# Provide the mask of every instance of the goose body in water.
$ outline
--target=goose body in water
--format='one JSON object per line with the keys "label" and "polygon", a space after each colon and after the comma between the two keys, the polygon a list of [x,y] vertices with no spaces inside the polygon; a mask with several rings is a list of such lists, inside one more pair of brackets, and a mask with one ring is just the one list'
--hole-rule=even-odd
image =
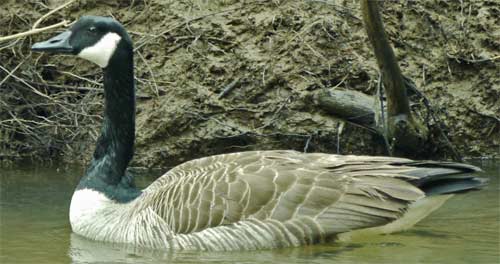
{"label": "goose body in water", "polygon": [[46,41],[34,44],[32,50],[38,51],[73,54],[98,64],[104,70],[104,88],[105,104],[103,125],[92,160],[73,195],[70,208],[70,224],[75,233],[94,240],[124,243],[153,248],[212,250],[245,250],[296,246],[316,243],[350,235],[365,230],[388,233],[407,228],[441,205],[451,194],[479,188],[484,184],[484,180],[468,175],[479,169],[469,165],[445,162],[419,161],[390,157],[348,156],[317,153],[306,154],[293,151],[253,151],[211,156],[186,162],[169,171],[143,190],[136,189],[131,178],[126,173],[126,168],[133,155],[135,127],[135,94],[133,70],[133,46],[130,38],[121,24],[111,18],[84,16],[68,30]]}

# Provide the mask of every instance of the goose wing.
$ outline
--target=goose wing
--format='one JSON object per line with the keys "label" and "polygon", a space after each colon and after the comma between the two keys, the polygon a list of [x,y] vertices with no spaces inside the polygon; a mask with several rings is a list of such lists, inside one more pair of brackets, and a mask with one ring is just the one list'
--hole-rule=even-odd
{"label": "goose wing", "polygon": [[140,203],[142,208],[147,207],[165,222],[174,233],[185,234],[200,231],[207,228],[228,225],[248,219],[262,221],[275,220],[285,224],[289,231],[301,233],[296,236],[303,236],[306,229],[313,233],[312,237],[321,237],[361,228],[382,225],[400,217],[410,203],[424,196],[423,191],[408,182],[419,178],[410,174],[415,168],[403,165],[413,162],[411,160],[385,157],[353,156],[346,156],[314,153],[306,154],[293,151],[254,151],[212,156],[187,162],[176,167],[165,174],[144,190]]}

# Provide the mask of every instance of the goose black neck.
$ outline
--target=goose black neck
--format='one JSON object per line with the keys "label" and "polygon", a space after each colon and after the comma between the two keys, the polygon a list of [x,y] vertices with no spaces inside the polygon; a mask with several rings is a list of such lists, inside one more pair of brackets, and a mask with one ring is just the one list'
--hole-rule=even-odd
{"label": "goose black neck", "polygon": [[85,177],[81,180],[78,188],[89,188],[96,189],[103,192],[109,191],[110,187],[130,187],[124,179],[126,168],[133,156],[133,148],[135,136],[135,94],[133,64],[133,54],[132,47],[126,43],[120,42],[104,71],[104,117],[101,130],[101,134],[98,139],[91,163],[87,170]]}

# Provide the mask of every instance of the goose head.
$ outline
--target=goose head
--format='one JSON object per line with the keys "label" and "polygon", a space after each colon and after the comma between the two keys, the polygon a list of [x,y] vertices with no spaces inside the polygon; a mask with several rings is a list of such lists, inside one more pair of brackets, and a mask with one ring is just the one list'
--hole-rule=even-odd
{"label": "goose head", "polygon": [[90,61],[98,65],[102,68],[106,68],[115,53],[116,49],[121,49],[132,50],[132,41],[121,24],[115,20],[109,17],[87,16],[83,16],[69,29],[53,37],[46,41],[35,43],[32,47],[32,51],[40,51],[52,53],[67,54],[77,55],[77,56]]}

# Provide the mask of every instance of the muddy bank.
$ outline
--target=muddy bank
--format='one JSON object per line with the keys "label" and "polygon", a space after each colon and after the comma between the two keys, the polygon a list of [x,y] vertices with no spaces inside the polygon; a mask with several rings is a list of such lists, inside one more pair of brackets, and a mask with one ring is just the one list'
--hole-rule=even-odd
{"label": "muddy bank", "polygon": [[[136,153],[133,164],[143,166],[171,166],[188,159],[219,153],[256,149],[292,149],[347,154],[385,154],[385,145],[373,133],[346,123],[314,105],[311,99],[316,92],[335,87],[355,90],[371,95],[375,95],[378,78],[378,70],[364,31],[358,1],[250,1],[243,4],[238,1],[89,1],[76,3],[50,16],[41,26],[52,25],[65,19],[74,20],[83,14],[112,15],[127,27],[136,45],[135,59],[138,97]],[[434,2],[390,1],[382,6],[387,31],[403,71],[431,101],[435,113],[443,121],[442,128],[453,144],[463,155],[471,157],[496,156],[500,150],[500,84],[498,74],[500,47],[498,27],[500,11],[495,1]],[[102,107],[101,74],[99,69],[87,62],[66,56],[51,57],[29,52],[30,44],[53,36],[54,30],[0,44],[1,80],[0,107],[0,159],[13,160],[28,157],[43,159],[61,158],[67,161],[80,162],[89,158],[98,133]],[[51,1],[19,4],[8,0],[0,10],[0,36],[28,30],[37,19],[65,1]],[[436,130],[426,149],[416,157],[446,159],[451,155]],[[431,130],[438,125],[429,120]]]}

